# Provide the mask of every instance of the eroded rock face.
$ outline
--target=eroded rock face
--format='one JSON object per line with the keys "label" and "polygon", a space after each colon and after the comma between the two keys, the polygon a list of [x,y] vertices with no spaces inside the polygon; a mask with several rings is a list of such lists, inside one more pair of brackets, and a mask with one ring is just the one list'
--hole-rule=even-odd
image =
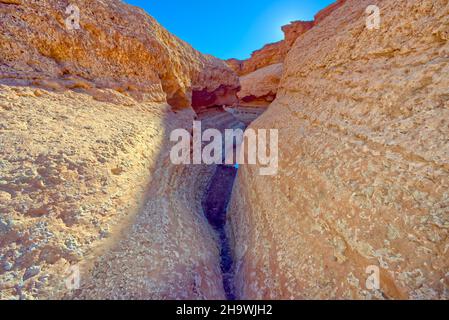
{"label": "eroded rock face", "polygon": [[[201,212],[201,199],[214,167],[196,166],[173,166],[169,156],[170,146],[169,135],[174,129],[191,127],[195,114],[191,107],[193,92],[205,90],[215,94],[206,104],[222,103],[239,84],[237,76],[224,63],[210,56],[203,55],[169,33],[141,10],[124,4],[120,1],[70,1],[81,9],[80,29],[69,31],[64,24],[67,3],[63,1],[0,1],[0,223],[0,299],[96,298],[101,299],[221,299],[225,297],[220,270],[220,254],[216,237]],[[76,269],[80,271],[80,290],[73,290],[75,283],[69,282]],[[178,109],[176,115],[166,102]]]}
{"label": "eroded rock face", "polygon": [[281,79],[283,71],[283,63],[267,66],[240,78],[240,81],[242,89],[239,91],[238,96],[240,100],[240,105],[257,106],[268,106],[275,99],[278,89],[279,83]]}
{"label": "eroded rock face", "polygon": [[253,53],[250,59],[243,61],[236,59],[227,60],[228,65],[241,76],[245,75],[267,66],[274,64],[282,63],[293,44],[299,36],[303,34],[312,28],[314,24],[312,21],[295,21],[288,25],[282,27],[285,37],[283,41],[278,42],[267,45],[261,49],[254,52]]}
{"label": "eroded rock face", "polygon": [[[131,98],[112,90],[104,92],[115,103],[98,101],[95,96],[69,91],[57,93],[41,89],[0,85],[0,142],[2,146],[0,168],[0,299],[38,299],[83,297],[101,299],[221,299],[225,297],[222,283],[219,251],[213,234],[201,212],[201,197],[208,184],[208,167],[173,166],[169,157],[171,131],[178,128],[191,128],[194,112],[186,109],[175,114],[169,111],[169,105],[137,102]],[[81,290],[71,290],[66,281],[74,270],[79,270]]]}
{"label": "eroded rock face", "polygon": [[238,102],[237,94],[240,90],[240,86],[237,87],[221,85],[216,90],[210,91],[206,88],[202,90],[197,90],[193,91],[192,100],[192,105],[193,109],[197,112],[201,112],[201,110],[205,109],[212,106],[233,105]]}
{"label": "eroded rock face", "polygon": [[172,35],[142,10],[125,4],[117,0],[104,2],[100,1],[78,0],[69,2],[80,8],[80,30],[69,30],[65,24],[69,16],[66,12],[68,4],[57,0],[32,0],[24,2],[8,1],[0,2],[0,16],[2,23],[2,32],[0,36],[0,79],[3,83],[30,84],[53,88],[69,88],[89,90],[93,88],[112,88],[146,101],[161,102],[168,101],[174,108],[185,108],[191,105],[192,90],[207,90],[211,92],[223,85],[234,89],[238,88],[238,79],[225,63],[211,56],[203,55],[184,42]]}
{"label": "eroded rock face", "polygon": [[[187,109],[176,114],[168,114],[165,123],[166,127],[162,130],[167,132],[162,141],[157,165],[151,176],[153,182],[147,192],[147,202],[129,230],[124,235],[120,242],[97,262],[88,276],[84,278],[81,289],[68,296],[69,298],[84,299],[188,299],[224,299],[225,295],[220,267],[219,241],[203,214],[201,200],[207,189],[210,177],[214,174],[215,166],[188,165],[180,166],[171,165],[170,152],[173,144],[169,142],[169,134],[172,130],[183,127],[190,130],[193,118]],[[223,112],[210,119],[215,129],[219,119],[223,120]],[[230,115],[227,120],[235,121]]]}
{"label": "eroded rock face", "polygon": [[[365,9],[372,1],[348,0],[295,43],[284,64],[284,73],[277,99],[252,126],[252,128],[279,128],[279,174],[271,177],[258,176],[258,166],[241,166],[231,205],[230,230],[235,246],[236,286],[239,297],[247,299],[276,298],[374,298],[449,299],[448,231],[449,227],[449,101],[448,97],[449,79],[449,5],[446,0],[378,1],[382,17],[380,30],[368,30],[365,26]],[[380,290],[368,290],[366,282],[370,265],[380,269]]]}

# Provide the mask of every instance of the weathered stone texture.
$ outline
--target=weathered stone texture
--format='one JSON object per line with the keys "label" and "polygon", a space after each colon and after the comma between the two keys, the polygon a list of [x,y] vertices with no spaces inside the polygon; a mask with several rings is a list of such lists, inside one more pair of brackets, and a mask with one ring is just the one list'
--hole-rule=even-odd
{"label": "weathered stone texture", "polygon": [[[373,1],[348,0],[295,43],[284,64],[284,72],[277,98],[265,114],[253,124],[252,128],[279,128],[280,156],[279,174],[272,177],[257,176],[258,167],[242,165],[234,192],[229,223],[235,246],[237,291],[241,298],[306,298],[372,298],[449,299],[449,139],[449,4],[447,0],[375,1],[381,11],[381,26],[379,30],[368,30],[365,26],[365,10]],[[366,268],[373,265],[381,269],[380,291],[371,291],[366,288]]]}
{"label": "weathered stone texture", "polygon": [[[30,84],[48,87],[86,89],[94,87],[101,88],[112,88],[146,101],[163,102],[168,101],[174,108],[185,108],[191,105],[192,92],[196,90],[207,90],[212,92],[221,86],[237,89],[239,85],[237,76],[224,62],[211,56],[202,54],[195,50],[188,44],[172,35],[141,9],[127,5],[117,0],[106,1],[78,0],[71,1],[47,0],[30,0],[17,5],[0,4],[0,24],[2,31],[0,35],[0,81],[15,84]],[[71,30],[67,28],[66,21],[70,15],[65,12],[69,4],[78,6],[80,10],[80,30]]]}
{"label": "weathered stone texture", "polygon": [[283,71],[283,63],[267,66],[240,78],[241,88],[237,95],[240,101],[240,105],[261,106],[268,106],[275,99],[278,89],[279,83],[281,79]]}
{"label": "weathered stone texture", "polygon": [[313,27],[314,23],[313,21],[295,21],[282,27],[284,34],[284,40],[274,43],[268,44],[261,49],[254,51],[250,59],[245,60],[231,59],[227,60],[228,65],[238,74],[241,76],[251,73],[261,68],[274,64],[283,63],[284,59],[298,37],[305,33]]}

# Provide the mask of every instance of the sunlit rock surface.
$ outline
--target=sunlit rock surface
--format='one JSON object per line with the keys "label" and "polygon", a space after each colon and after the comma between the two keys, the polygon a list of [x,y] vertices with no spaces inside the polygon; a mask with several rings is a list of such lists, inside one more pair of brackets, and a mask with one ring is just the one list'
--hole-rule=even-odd
{"label": "sunlit rock surface", "polygon": [[234,89],[238,88],[238,78],[224,62],[211,56],[201,54],[186,43],[171,34],[141,9],[125,4],[118,0],[102,1],[77,0],[69,2],[80,9],[79,29],[71,30],[66,26],[69,15],[65,13],[69,4],[56,0],[31,0],[17,4],[6,4],[0,1],[0,18],[2,22],[2,31],[0,35],[0,81],[16,84],[35,85],[47,87],[52,89],[75,88],[89,91],[98,88],[111,88],[142,100],[156,102],[167,102],[177,109],[191,106],[192,91],[205,90],[212,92],[222,86]]}
{"label": "sunlit rock surface", "polygon": [[270,65],[275,64],[282,63],[297,38],[312,28],[315,23],[312,21],[295,21],[287,25],[283,26],[282,30],[284,33],[284,40],[264,46],[262,49],[254,51],[250,59],[246,60],[231,59],[227,60],[228,65],[241,76],[245,75]]}
{"label": "sunlit rock surface", "polygon": [[[214,171],[214,166],[173,166],[169,156],[171,130],[181,128],[190,130],[193,118],[203,120],[204,128],[235,128],[251,122],[263,109],[236,106],[225,111],[211,106],[236,103],[240,84],[237,75],[223,61],[201,54],[168,32],[141,10],[116,1],[71,1],[81,9],[80,30],[68,30],[65,1],[0,0],[0,287],[0,299],[223,299],[226,295],[220,263],[220,241],[203,215],[201,202]],[[236,296],[243,299],[381,298],[449,298],[448,227],[449,184],[448,43],[449,9],[447,0],[380,1],[381,29],[368,31],[365,27],[367,0],[340,1],[317,14],[314,22],[296,22],[284,28],[286,39],[256,52],[248,62],[233,60],[228,64],[240,75],[246,75],[255,82],[242,82],[241,98],[265,104],[278,97],[252,128],[280,129],[279,175],[261,177],[257,166],[240,166],[238,181],[234,189],[227,229],[235,264],[235,282]],[[367,271],[374,266],[380,269],[380,291],[366,289]],[[80,289],[74,290],[69,271],[80,270]]]}
{"label": "sunlit rock surface", "polygon": [[283,72],[283,64],[275,64],[257,70],[240,78],[241,88],[237,95],[240,101],[239,105],[246,106],[244,105],[253,106],[268,106],[276,97],[280,80]]}
{"label": "sunlit rock surface", "polygon": [[[237,295],[246,299],[349,298],[404,299],[449,299],[449,244],[448,239],[449,217],[449,47],[449,5],[446,0],[380,1],[381,23],[379,30],[368,30],[365,25],[367,7],[372,1],[348,0],[296,41],[284,64],[284,72],[277,98],[267,111],[253,124],[251,128],[279,128],[279,174],[271,177],[258,176],[258,166],[241,166],[231,205],[230,234],[234,239]],[[380,290],[368,290],[366,284],[370,265],[380,268]]]}

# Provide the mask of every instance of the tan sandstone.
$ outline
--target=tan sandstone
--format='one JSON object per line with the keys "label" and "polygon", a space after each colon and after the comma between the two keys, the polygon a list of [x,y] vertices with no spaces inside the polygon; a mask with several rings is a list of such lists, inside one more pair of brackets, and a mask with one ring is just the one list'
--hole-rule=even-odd
{"label": "tan sandstone", "polygon": [[[212,169],[200,166],[193,168],[172,166],[168,156],[169,134],[175,128],[190,128],[195,115],[191,107],[195,92],[205,93],[209,99],[195,101],[198,108],[236,98],[232,93],[239,87],[238,78],[226,64],[215,58],[203,55],[169,33],[143,11],[118,1],[70,1],[81,9],[80,29],[69,31],[64,22],[67,3],[55,0],[37,1],[30,0],[13,6],[0,1],[0,146],[0,299],[35,299],[87,297],[91,298],[192,299],[221,299],[225,295],[221,279],[218,241],[201,212],[200,201]],[[81,289],[72,291],[65,280],[77,267],[81,274]],[[98,274],[105,262],[108,273],[106,279]]]}
{"label": "tan sandstone", "polygon": [[[368,0],[349,0],[336,8],[314,28],[298,39],[286,59],[278,96],[266,113],[253,123],[252,128],[279,128],[279,174],[271,177],[258,176],[258,167],[242,166],[234,189],[229,222],[229,232],[234,241],[237,296],[247,299],[309,299],[316,298],[339,299],[449,299],[449,139],[449,4],[447,0],[374,1]],[[368,30],[365,25],[367,5],[377,4],[382,12],[380,30]],[[380,290],[369,290],[366,285],[370,265],[380,269]]]}
{"label": "tan sandstone", "polygon": [[[70,15],[65,13],[69,4],[56,0],[31,0],[14,6],[0,3],[0,16],[2,23],[2,31],[0,35],[0,80],[5,83],[43,86],[53,88],[57,87],[82,89],[97,88],[111,88],[142,100],[154,102],[169,102],[174,108],[185,108],[191,106],[192,93],[198,90],[211,93],[223,86],[235,93],[239,86],[237,78],[224,62],[211,56],[203,55],[181,40],[169,33],[141,9],[127,5],[117,0],[110,1],[74,0],[69,3],[80,8],[80,29],[69,30],[66,22]],[[235,100],[235,96],[229,95],[229,104]]]}
{"label": "tan sandstone", "polygon": [[240,101],[239,104],[243,106],[247,105],[250,106],[268,106],[275,99],[278,89],[279,83],[281,79],[283,71],[283,63],[268,66],[257,70],[240,78],[241,89],[237,95]]}

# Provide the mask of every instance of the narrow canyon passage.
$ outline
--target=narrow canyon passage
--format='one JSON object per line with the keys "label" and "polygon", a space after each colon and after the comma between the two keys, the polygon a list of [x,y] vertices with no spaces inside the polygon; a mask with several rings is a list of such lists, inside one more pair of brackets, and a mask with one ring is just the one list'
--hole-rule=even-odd
{"label": "narrow canyon passage", "polygon": [[[0,275],[0,300],[68,299],[119,300],[372,300],[376,299],[449,300],[449,0],[332,0],[329,6],[319,4],[306,22],[291,9],[288,16],[295,20],[281,28],[284,38],[245,55],[248,59],[219,59],[230,54],[213,50],[205,55],[179,37],[188,36],[204,51],[212,42],[233,54],[265,41],[257,37],[273,33],[275,13],[258,17],[266,21],[241,41],[227,41],[212,30],[209,35],[191,26],[192,16],[183,11],[180,18],[163,21],[180,23],[180,29],[162,25],[142,8],[157,16],[156,7],[128,5],[129,0],[75,1],[43,0],[0,0]],[[228,129],[248,129],[246,152],[253,165],[220,165],[223,134]],[[221,28],[226,33],[244,35],[246,26],[231,22],[232,28]],[[244,12],[245,23],[260,13]],[[201,24],[208,12],[195,11]],[[264,12],[272,6],[268,2],[259,6]],[[221,14],[210,5],[201,9]],[[269,132],[270,142],[258,138]],[[169,30],[183,30],[182,35],[173,35]],[[167,8],[170,15],[177,14],[173,8]]]}
{"label": "narrow canyon passage", "polygon": [[[217,233],[220,249],[220,267],[222,274],[224,291],[228,300],[236,300],[234,281],[234,276],[232,250],[226,229],[227,216],[227,212],[239,166],[221,165],[217,165],[214,173],[211,178],[202,200],[202,206],[203,212],[212,228]],[[226,120],[220,125],[208,125],[205,129],[213,127],[222,131],[229,129],[243,129],[263,113],[264,110],[260,108],[246,108],[240,107],[232,110],[221,115]],[[207,121],[211,119],[211,115],[205,114],[201,114],[200,119]],[[237,151],[234,144],[234,152]],[[212,119],[216,119],[213,115]]]}

